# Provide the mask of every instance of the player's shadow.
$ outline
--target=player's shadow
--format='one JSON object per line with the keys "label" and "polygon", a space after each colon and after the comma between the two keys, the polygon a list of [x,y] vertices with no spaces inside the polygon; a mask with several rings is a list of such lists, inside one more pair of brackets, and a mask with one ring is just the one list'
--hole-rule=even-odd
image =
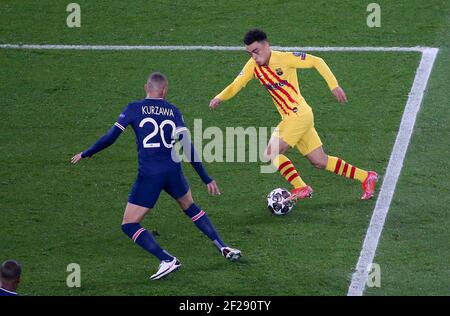
{"label": "player's shadow", "polygon": [[241,217],[234,227],[236,229],[241,228],[244,232],[252,231],[249,227],[273,225],[275,221],[276,225],[289,225],[296,223],[325,224],[331,217],[333,222],[346,223],[349,221],[349,216],[366,216],[372,213],[374,205],[374,200],[368,202],[359,200],[352,197],[347,199],[338,201],[326,201],[320,202],[314,201],[298,201],[290,213],[283,215],[277,215],[270,213],[265,204],[257,204],[252,208],[254,211],[248,213],[249,216]]}

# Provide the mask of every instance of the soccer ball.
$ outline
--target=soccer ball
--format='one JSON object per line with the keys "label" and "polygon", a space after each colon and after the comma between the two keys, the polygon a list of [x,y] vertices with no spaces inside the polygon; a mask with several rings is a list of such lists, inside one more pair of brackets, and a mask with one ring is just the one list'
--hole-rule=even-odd
{"label": "soccer ball", "polygon": [[292,194],[286,189],[282,188],[277,188],[270,192],[267,197],[268,208],[273,214],[278,215],[285,215],[287,214],[293,209],[294,203],[290,202],[287,202],[287,198]]}

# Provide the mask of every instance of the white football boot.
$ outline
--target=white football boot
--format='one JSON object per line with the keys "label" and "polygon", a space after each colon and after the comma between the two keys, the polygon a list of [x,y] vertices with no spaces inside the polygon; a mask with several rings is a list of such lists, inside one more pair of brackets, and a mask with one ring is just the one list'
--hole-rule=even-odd
{"label": "white football boot", "polygon": [[229,247],[222,247],[221,250],[221,252],[223,256],[231,261],[235,261],[239,259],[242,255],[240,250]]}
{"label": "white football boot", "polygon": [[157,272],[151,276],[150,277],[151,280],[157,280],[162,278],[172,272],[177,270],[181,265],[180,261],[179,261],[175,256],[171,262],[162,261],[160,264]]}

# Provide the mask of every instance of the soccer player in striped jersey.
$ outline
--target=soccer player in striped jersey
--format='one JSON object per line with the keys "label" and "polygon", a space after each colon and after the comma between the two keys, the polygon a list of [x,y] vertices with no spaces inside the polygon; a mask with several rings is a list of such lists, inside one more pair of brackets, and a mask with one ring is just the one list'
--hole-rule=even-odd
{"label": "soccer player in striped jersey", "polygon": [[162,73],[151,73],[145,86],[147,97],[140,101],[131,103],[124,108],[117,121],[107,133],[88,149],[72,157],[71,161],[74,165],[84,158],[90,157],[113,144],[126,128],[130,124],[136,136],[138,156],[138,175],[129,195],[123,218],[122,229],[126,235],[145,250],[157,257],[161,262],[156,273],[151,276],[150,280],[157,280],[178,269],[181,265],[180,261],[161,247],[149,231],[143,228],[140,224],[144,217],[154,206],[162,190],[166,191],[169,195],[177,201],[180,207],[199,229],[203,233],[210,239],[224,257],[232,261],[239,259],[241,255],[240,250],[232,248],[223,242],[213,225],[204,211],[194,203],[189,186],[183,174],[180,162],[174,147],[175,140],[180,140],[184,151],[195,170],[207,187],[210,194],[219,196],[220,192],[215,180],[210,178],[196,154],[195,149],[191,141],[181,113],[178,108],[165,100],[168,89],[168,81]]}
{"label": "soccer player in striped jersey", "polygon": [[356,179],[362,183],[363,192],[361,199],[365,200],[370,199],[373,195],[378,177],[377,173],[373,171],[366,171],[350,164],[338,157],[327,155],[322,148],[322,143],[314,127],[314,121],[312,109],[305,100],[299,89],[296,68],[315,68],[326,81],[330,90],[341,104],[347,103],[347,99],[343,90],[339,85],[335,77],[323,59],[303,52],[282,52],[272,50],[264,32],[258,29],[253,29],[246,33],[244,40],[246,50],[251,57],[235,80],[220,93],[210,101],[209,108],[216,109],[220,103],[234,97],[251,79],[256,78],[264,87],[272,99],[282,119],[275,130],[269,142],[265,152],[266,158],[271,160],[283,177],[292,184],[293,188],[290,199],[295,200],[310,197],[313,191],[311,187],[304,182],[289,159],[284,153],[291,147],[296,147],[302,155],[306,156],[312,165],[320,169],[324,169],[350,179]]}

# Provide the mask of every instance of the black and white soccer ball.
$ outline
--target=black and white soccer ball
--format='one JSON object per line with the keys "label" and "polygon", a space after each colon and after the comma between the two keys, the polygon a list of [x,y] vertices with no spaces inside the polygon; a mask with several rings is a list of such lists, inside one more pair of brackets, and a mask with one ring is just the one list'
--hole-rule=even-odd
{"label": "black and white soccer ball", "polygon": [[278,215],[285,215],[289,213],[294,208],[294,203],[287,200],[291,194],[288,189],[280,188],[276,188],[268,194],[267,198],[268,208],[273,214]]}

